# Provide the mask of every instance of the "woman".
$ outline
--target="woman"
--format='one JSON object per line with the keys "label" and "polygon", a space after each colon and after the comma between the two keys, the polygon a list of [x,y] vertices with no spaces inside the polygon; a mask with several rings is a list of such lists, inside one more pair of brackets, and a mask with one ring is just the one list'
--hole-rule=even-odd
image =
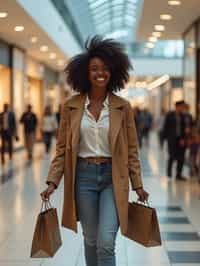
{"label": "woman", "polygon": [[52,138],[54,134],[55,135],[58,125],[56,120],[56,116],[52,113],[51,108],[51,106],[46,106],[45,110],[44,111],[44,115],[42,123],[42,128],[43,138],[45,146],[46,153],[48,154],[50,150],[52,142]]}
{"label": "woman", "polygon": [[56,155],[51,165],[47,180],[48,188],[41,193],[42,199],[47,200],[57,187],[64,172],[64,201],[62,223],[64,227],[77,231],[77,220],[79,219],[83,229],[86,266],[115,266],[115,239],[120,224],[122,234],[126,232],[128,219],[128,209],[129,175],[132,185],[132,189],[135,190],[141,201],[147,200],[149,194],[143,189],[138,154],[136,133],[131,105],[126,101],[112,93],[123,88],[129,77],[128,71],[131,65],[120,44],[110,39],[103,40],[99,37],[95,37],[90,41],[86,43],[86,52],[76,56],[72,59],[66,68],[67,80],[71,87],[80,94],[74,96],[63,105],[57,143]]}

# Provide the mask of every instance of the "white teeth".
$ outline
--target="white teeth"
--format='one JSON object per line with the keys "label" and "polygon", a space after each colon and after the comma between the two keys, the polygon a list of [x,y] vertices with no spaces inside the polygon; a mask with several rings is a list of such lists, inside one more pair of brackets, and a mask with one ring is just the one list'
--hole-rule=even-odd
{"label": "white teeth", "polygon": [[102,78],[97,78],[98,81],[104,81],[106,79]]}

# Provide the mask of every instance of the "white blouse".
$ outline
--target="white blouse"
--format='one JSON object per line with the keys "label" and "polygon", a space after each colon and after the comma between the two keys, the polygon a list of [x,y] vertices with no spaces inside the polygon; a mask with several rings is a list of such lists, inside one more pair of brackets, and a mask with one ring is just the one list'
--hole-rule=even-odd
{"label": "white blouse", "polygon": [[109,131],[109,100],[108,95],[103,103],[103,107],[100,114],[98,121],[96,121],[94,117],[87,108],[90,102],[88,97],[87,95],[84,109],[80,127],[80,138],[79,145],[78,156],[83,158],[88,157],[111,157],[110,147],[109,142],[109,135],[108,137]]}

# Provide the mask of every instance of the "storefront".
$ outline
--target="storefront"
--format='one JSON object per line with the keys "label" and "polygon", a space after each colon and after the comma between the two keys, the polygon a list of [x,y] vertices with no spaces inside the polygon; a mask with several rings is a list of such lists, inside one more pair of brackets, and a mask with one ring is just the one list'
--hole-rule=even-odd
{"label": "storefront", "polygon": [[45,67],[44,72],[43,86],[44,98],[44,106],[50,105],[51,106],[53,111],[56,112],[61,101],[61,93],[60,91],[61,89],[58,83],[58,73],[54,71],[47,67]]}
{"label": "storefront", "polygon": [[[12,63],[12,68],[13,92],[13,109],[15,112],[16,118],[18,123],[25,108],[24,99],[24,93],[25,87],[24,89],[25,77],[25,52],[17,48],[13,48],[12,51],[12,59],[13,65]],[[23,146],[24,145],[23,134],[23,128],[20,124],[18,127],[19,142],[15,143],[15,148],[18,148]]]}
{"label": "storefront", "polygon": [[41,121],[43,110],[43,100],[42,83],[44,72],[44,66],[31,58],[27,58],[26,65],[26,73],[25,92],[24,96],[25,98],[25,105],[31,104],[33,108],[33,110],[36,114],[38,118],[39,121]]}
{"label": "storefront", "polygon": [[2,110],[4,102],[5,103],[11,104],[12,100],[11,89],[11,80],[10,59],[10,47],[5,43],[1,41],[0,42],[0,113]]}
{"label": "storefront", "polygon": [[197,41],[196,39],[197,35],[197,31],[196,24],[194,24],[184,35],[184,48],[185,46],[184,53],[183,69],[184,81],[184,98],[189,104],[191,108],[191,112],[194,117],[196,116],[197,93],[197,56],[196,58],[197,50]]}

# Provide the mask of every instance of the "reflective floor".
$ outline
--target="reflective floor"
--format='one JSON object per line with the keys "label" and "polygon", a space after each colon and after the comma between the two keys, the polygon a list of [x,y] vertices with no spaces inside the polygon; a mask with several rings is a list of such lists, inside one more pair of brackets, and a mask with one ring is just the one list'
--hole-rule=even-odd
{"label": "reflective floor", "polygon": [[[159,149],[155,136],[152,135],[149,148],[145,147],[140,151],[145,188],[150,192],[150,205],[157,208],[162,236],[163,244],[161,247],[151,248],[145,248],[125,238],[118,234],[116,251],[117,259],[117,266],[165,266],[174,265],[195,266],[200,265],[200,186],[195,178],[190,178],[185,182],[172,180],[170,182],[165,175],[166,153]],[[50,161],[49,157],[43,155],[43,145],[38,145],[35,150],[34,160],[32,164],[26,163],[26,156],[23,150],[15,154],[13,164],[6,164],[4,168],[0,164],[0,266],[84,266],[83,248],[81,232],[81,228],[77,235],[66,229],[61,229],[63,244],[53,259],[30,259],[30,251],[32,238],[37,215],[40,211],[41,203],[39,193],[46,187],[45,183],[45,179]],[[63,185],[62,183],[52,197],[52,204],[58,209],[59,219],[61,215]],[[136,199],[134,192],[130,192],[130,200]],[[184,175],[188,175],[188,170],[186,166],[184,170]]]}

